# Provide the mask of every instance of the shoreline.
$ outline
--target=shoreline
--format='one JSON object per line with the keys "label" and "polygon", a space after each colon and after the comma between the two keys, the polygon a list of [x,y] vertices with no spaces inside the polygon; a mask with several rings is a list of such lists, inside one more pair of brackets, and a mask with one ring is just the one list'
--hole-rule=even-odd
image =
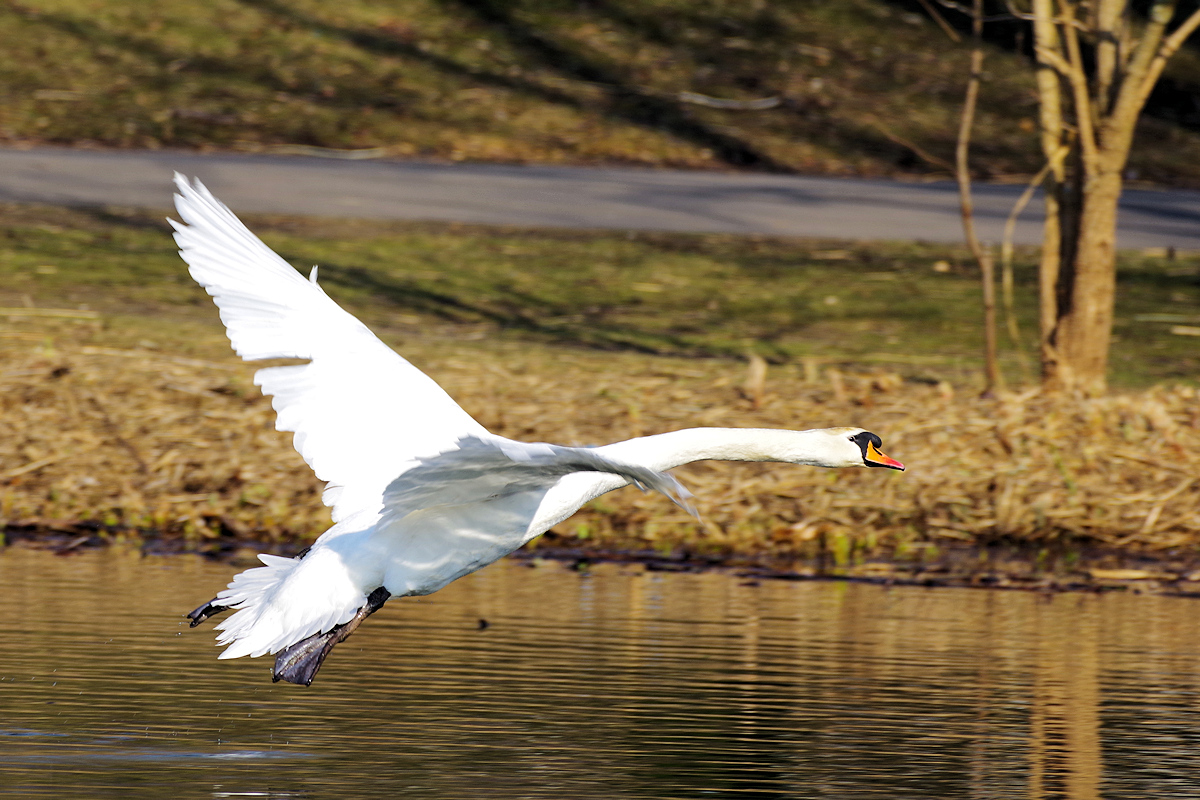
{"label": "shoreline", "polygon": [[[532,566],[550,560],[584,573],[593,564],[638,565],[648,572],[727,572],[751,586],[765,580],[840,582],[927,588],[964,588],[1038,592],[1047,594],[1120,591],[1200,599],[1200,558],[1156,557],[1148,554],[1091,548],[1076,559],[1079,549],[1046,556],[1048,550],[1015,543],[958,546],[942,549],[935,558],[920,562],[878,556],[845,566],[830,562],[832,557],[789,561],[763,556],[732,554],[725,556],[701,555],[684,549],[668,552],[545,543],[542,537],[505,557]],[[195,555],[242,569],[258,565],[258,552],[293,558],[307,546],[300,542],[265,543],[252,540],[226,540],[217,548],[201,549],[178,537],[157,538],[121,530],[106,531],[92,523],[45,522],[40,524],[9,524],[0,529],[0,554],[12,547],[51,551],[60,556],[109,547],[135,547],[141,556]],[[564,538],[550,532],[551,541]]]}
{"label": "shoreline", "polygon": [[[1177,274],[1158,261],[1132,264],[1123,311],[1136,346],[1114,350],[1114,364],[1154,365],[1121,375],[1155,384],[1093,399],[1049,395],[1018,382],[992,398],[977,397],[975,363],[965,355],[969,275],[937,272],[943,250],[870,248],[830,251],[803,244],[707,237],[611,238],[452,231],[311,230],[292,220],[304,237],[277,229],[275,245],[311,264],[364,263],[364,271],[331,272],[336,294],[489,431],[515,440],[587,446],[693,427],[804,429],[851,425],[875,432],[909,470],[824,470],[768,463],[700,462],[679,467],[675,474],[697,497],[698,520],[660,496],[623,489],[596,499],[551,532],[534,551],[564,559],[634,558],[670,569],[723,564],[782,575],[851,577],[889,582],[1092,587],[1120,575],[1185,590],[1200,550],[1200,389],[1174,380],[1194,375],[1196,349],[1162,322],[1132,323],[1179,296],[1197,299],[1193,263]],[[5,229],[19,245],[0,343],[0,522],[14,540],[55,537],[49,547],[69,550],[105,540],[128,541],[151,551],[207,550],[220,554],[257,541],[276,551],[309,543],[330,525],[321,484],[277,426],[271,403],[253,383],[253,368],[234,359],[208,299],[186,280],[160,222],[139,215],[96,221],[65,210],[36,210],[16,214]],[[830,293],[850,276],[876,287],[844,302]],[[747,339],[761,342],[757,362],[728,358]],[[607,310],[585,304],[597,284],[613,297]],[[557,266],[565,260],[598,266],[567,276]],[[920,301],[906,306],[893,300],[909,292]]]}

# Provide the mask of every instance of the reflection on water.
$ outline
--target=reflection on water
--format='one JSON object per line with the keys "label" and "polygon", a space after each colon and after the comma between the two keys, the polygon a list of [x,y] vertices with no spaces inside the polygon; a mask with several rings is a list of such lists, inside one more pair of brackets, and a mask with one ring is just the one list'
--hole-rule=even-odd
{"label": "reflection on water", "polygon": [[895,589],[834,583],[743,582],[724,574],[678,575],[607,565],[582,575],[556,564],[499,563],[428,598],[393,601],[332,655],[312,688],[270,683],[267,659],[216,662],[211,628],[189,632],[181,615],[225,582],[234,569],[185,557],[153,559],[113,550],[61,557],[14,548],[0,552],[0,794],[35,797],[676,798],[749,796],[767,798],[1195,798],[1200,779],[1200,603],[1182,598],[1078,595],[1055,596],[959,589]]}

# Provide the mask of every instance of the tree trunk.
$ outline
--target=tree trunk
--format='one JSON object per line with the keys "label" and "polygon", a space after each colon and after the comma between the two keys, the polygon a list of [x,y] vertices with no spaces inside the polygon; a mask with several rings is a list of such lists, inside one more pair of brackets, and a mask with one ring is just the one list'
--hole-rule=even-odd
{"label": "tree trunk", "polygon": [[1062,374],[1065,365],[1059,355],[1056,342],[1059,308],[1058,299],[1058,286],[1061,262],[1062,237],[1061,224],[1061,185],[1052,171],[1044,183],[1045,216],[1043,230],[1043,241],[1039,267],[1039,335],[1043,385],[1053,391],[1061,390],[1069,381]]}
{"label": "tree trunk", "polygon": [[1057,379],[1062,388],[1076,390],[1092,396],[1103,394],[1106,387],[1107,358],[1112,329],[1116,279],[1116,224],[1118,204],[1122,188],[1122,177],[1119,169],[1109,168],[1092,177],[1084,186],[1072,270],[1061,277],[1069,278],[1069,283],[1061,287],[1069,300],[1066,308],[1060,308],[1054,344],[1062,359],[1070,368],[1066,375],[1060,367]]}
{"label": "tree trunk", "polygon": [[[1135,37],[1130,26],[1131,0],[1031,0],[1037,70],[1042,150],[1047,159],[1046,220],[1040,271],[1040,318],[1044,387],[1098,396],[1106,390],[1107,355],[1111,338],[1116,277],[1116,221],[1123,176],[1138,117],[1166,62],[1200,26],[1200,10],[1195,10],[1168,36],[1167,31],[1175,15],[1177,0],[1152,0],[1139,34]],[[1094,46],[1090,56],[1083,47],[1089,40]]]}

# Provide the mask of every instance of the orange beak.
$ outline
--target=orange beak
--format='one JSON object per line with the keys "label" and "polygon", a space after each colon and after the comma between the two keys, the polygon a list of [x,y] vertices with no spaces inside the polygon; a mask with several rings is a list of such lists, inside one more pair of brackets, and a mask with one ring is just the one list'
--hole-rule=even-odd
{"label": "orange beak", "polygon": [[867,455],[865,461],[868,467],[882,467],[904,471],[905,467],[902,463],[886,455],[877,449],[876,449],[873,442],[868,444]]}

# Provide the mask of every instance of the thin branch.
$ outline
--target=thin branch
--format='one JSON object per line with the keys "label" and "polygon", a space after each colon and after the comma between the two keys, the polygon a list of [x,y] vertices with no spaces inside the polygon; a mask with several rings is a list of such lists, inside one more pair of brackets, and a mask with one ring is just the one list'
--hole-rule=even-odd
{"label": "thin branch", "polygon": [[1165,60],[1175,53],[1200,25],[1200,9],[1197,9],[1175,32],[1165,39],[1161,46],[1157,57]]}
{"label": "thin branch", "polygon": [[917,0],[920,4],[952,41],[957,43],[961,41],[961,37],[937,10],[929,0]]}
{"label": "thin branch", "polygon": [[1055,18],[1055,23],[1064,27],[1064,29],[1070,29],[1087,34],[1092,34],[1092,29],[1087,23],[1080,21],[1077,17],[1071,16],[1067,16],[1065,13]]}
{"label": "thin branch", "polygon": [[1125,150],[1132,139],[1134,124],[1167,60],[1162,56],[1168,43],[1174,42],[1179,47],[1200,21],[1196,19],[1200,11],[1195,12],[1166,42],[1163,37],[1175,10],[1175,0],[1156,0],[1149,13],[1149,20],[1135,49],[1106,125],[1108,144],[1117,146],[1121,150]]}
{"label": "thin branch", "polygon": [[1200,25],[1200,9],[1197,9],[1177,30],[1163,41],[1154,59],[1148,67],[1141,95],[1141,104],[1139,108],[1143,106],[1154,86],[1157,82],[1167,62],[1196,30]]}
{"label": "thin branch", "polygon": [[1093,174],[1097,165],[1097,144],[1093,119],[1093,109],[1079,42],[1077,29],[1067,25],[1064,36],[1071,70],[1067,77],[1071,86],[1075,109],[1076,123],[1079,129],[1079,137],[1085,169],[1088,174]]}
{"label": "thin branch", "polygon": [[973,45],[971,53],[970,72],[960,125],[956,149],[956,175],[959,186],[961,211],[965,235],[968,244],[981,270],[984,315],[986,396],[1002,388],[1003,380],[998,364],[995,327],[994,262],[990,248],[985,249],[979,241],[974,222],[968,155],[971,134],[982,75],[983,55],[982,28],[982,0],[974,0],[972,12],[972,31]]}
{"label": "thin branch", "polygon": [[1099,4],[1094,8],[1096,41],[1095,48],[1097,90],[1096,96],[1100,109],[1100,113],[1106,113],[1111,106],[1112,92],[1116,77],[1116,71],[1119,60],[1120,27],[1122,19],[1121,9],[1129,5],[1123,0],[1099,0]]}
{"label": "thin branch", "polygon": [[1127,69],[1135,51],[1134,42],[1135,41],[1131,23],[1132,11],[1132,3],[1125,6],[1121,28],[1121,35],[1119,43],[1120,64],[1123,72]]}
{"label": "thin branch", "polygon": [[972,16],[972,10],[963,5],[952,0],[938,0],[939,4],[947,8],[958,12],[968,16]]}
{"label": "thin branch", "polygon": [[1028,12],[1022,12],[1016,9],[1014,2],[1014,0],[1005,0],[1009,12],[1012,18],[1025,21],[1031,21],[1035,20],[1035,14]]}
{"label": "thin branch", "polygon": [[889,129],[877,118],[871,116],[867,118],[867,122],[886,138],[895,143],[911,151],[921,159],[934,166],[939,167],[953,173],[955,169],[953,165],[943,159],[928,152],[916,144],[896,134]]}
{"label": "thin branch", "polygon": [[1001,247],[1001,277],[1002,301],[1005,312],[1007,331],[1014,347],[1023,375],[1027,380],[1030,376],[1029,367],[1015,314],[1013,260],[1015,226],[1019,216],[1029,203],[1038,187],[1043,183],[1052,169],[1056,171],[1061,170],[1061,162],[1069,152],[1069,146],[1063,145],[1053,157],[1047,160],[1043,167],[1031,180],[1013,207],[1005,225]]}
{"label": "thin branch", "polygon": [[1064,78],[1069,80],[1072,71],[1072,67],[1068,61],[1056,50],[1041,45],[1035,44],[1035,50],[1039,60],[1044,64],[1052,68]]}
{"label": "thin branch", "polygon": [[1042,250],[1039,263],[1039,351],[1044,381],[1049,387],[1060,380],[1063,364],[1055,344],[1059,313],[1057,287],[1062,270],[1064,237],[1060,191],[1066,177],[1062,162],[1053,158],[1064,145],[1065,131],[1062,103],[1062,83],[1069,71],[1060,56],[1061,38],[1055,21],[1054,0],[1031,0],[1036,57],[1038,64],[1036,75],[1039,98],[1039,123],[1043,153],[1051,169],[1045,180],[1045,209]]}
{"label": "thin branch", "polygon": [[677,99],[681,102],[726,110],[737,110],[750,111],[767,110],[777,107],[782,102],[780,97],[774,96],[751,100],[738,100],[714,97],[694,92],[685,91],[678,93]]}
{"label": "thin branch", "polygon": [[[938,0],[939,4],[947,8],[958,12],[970,17],[974,20],[976,16],[972,10],[963,5],[952,0]],[[985,17],[981,16],[978,17],[981,23],[1000,21],[1011,21],[1015,16],[1008,14],[999,14]]]}
{"label": "thin branch", "polygon": [[[1044,157],[1049,161],[1062,144],[1065,126],[1062,113],[1061,82],[1070,70],[1060,55],[1061,40],[1053,20],[1053,0],[1031,0],[1035,17],[1033,22],[1035,53],[1038,64],[1036,73],[1039,101],[1039,120],[1041,143]],[[1054,171],[1055,180],[1062,181],[1061,171]]]}

